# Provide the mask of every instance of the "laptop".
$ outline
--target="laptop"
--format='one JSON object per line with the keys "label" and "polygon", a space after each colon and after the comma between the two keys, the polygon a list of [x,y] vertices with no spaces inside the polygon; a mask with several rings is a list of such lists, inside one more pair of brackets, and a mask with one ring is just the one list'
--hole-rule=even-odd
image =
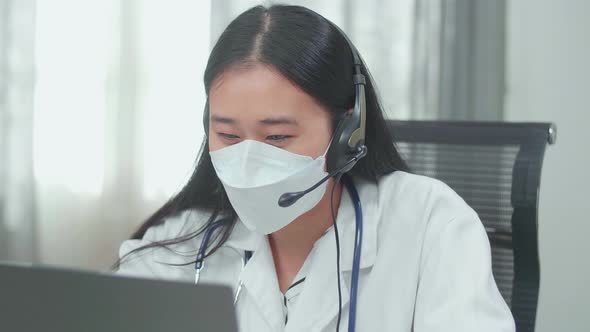
{"label": "laptop", "polygon": [[22,331],[67,332],[114,332],[211,331],[238,331],[235,315],[231,288],[226,286],[186,283],[117,276],[111,274],[87,272],[47,267],[0,264],[0,331],[18,332]]}

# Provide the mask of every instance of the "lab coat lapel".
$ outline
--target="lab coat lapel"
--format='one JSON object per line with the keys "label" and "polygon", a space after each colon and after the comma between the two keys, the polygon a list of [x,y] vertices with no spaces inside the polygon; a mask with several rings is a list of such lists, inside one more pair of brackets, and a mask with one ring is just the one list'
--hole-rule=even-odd
{"label": "lab coat lapel", "polygon": [[[294,312],[290,313],[289,320],[286,331],[318,331],[328,324],[337,316],[338,310],[338,296],[336,266],[336,250],[333,239],[334,234],[332,229],[325,237],[331,237],[333,241],[321,241],[314,249],[315,253],[304,286],[304,288],[298,300],[298,304]],[[346,272],[340,272],[341,281],[342,301],[343,308],[346,308],[349,301],[349,291],[346,282]]]}
{"label": "lab coat lapel", "polygon": [[[295,312],[290,315],[286,331],[320,331],[337,319],[338,309],[338,298],[336,266],[336,249],[334,237],[334,230],[333,228],[315,245],[309,274],[306,279],[304,289],[299,299]],[[341,247],[341,270],[340,274],[341,282],[343,318],[341,322],[341,331],[345,331],[346,324],[344,311],[348,310],[350,282],[354,250],[355,224],[355,217],[354,210],[349,194],[344,190],[342,196],[337,218]],[[375,212],[378,199],[376,185],[355,180],[363,208],[363,239],[360,265],[361,269],[369,268],[373,265],[376,255],[376,234],[378,221]]]}
{"label": "lab coat lapel", "polygon": [[244,296],[248,296],[250,300],[254,302],[272,331],[278,331],[282,330],[284,325],[282,297],[279,287],[271,251],[266,236],[260,242],[252,257],[246,266],[241,276],[245,292]]}

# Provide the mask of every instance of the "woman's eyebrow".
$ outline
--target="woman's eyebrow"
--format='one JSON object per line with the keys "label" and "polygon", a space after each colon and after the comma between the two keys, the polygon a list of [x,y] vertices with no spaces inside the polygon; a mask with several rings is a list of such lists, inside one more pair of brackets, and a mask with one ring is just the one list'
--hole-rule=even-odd
{"label": "woman's eyebrow", "polygon": [[214,115],[211,115],[211,120],[212,122],[228,124],[234,124],[235,122],[235,120],[231,118]]}
{"label": "woman's eyebrow", "polygon": [[289,125],[298,125],[298,122],[293,118],[288,117],[284,116],[280,116],[276,117],[273,117],[264,119],[259,121],[261,124],[268,125],[280,125],[284,124]]}

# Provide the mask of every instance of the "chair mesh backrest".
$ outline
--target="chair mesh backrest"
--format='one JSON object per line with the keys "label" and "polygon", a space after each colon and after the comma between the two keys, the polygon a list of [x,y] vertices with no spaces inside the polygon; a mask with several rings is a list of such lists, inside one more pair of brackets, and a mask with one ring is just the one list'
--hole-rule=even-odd
{"label": "chair mesh backrest", "polygon": [[539,272],[537,236],[537,207],[540,172],[544,152],[548,139],[550,124],[526,124],[412,121],[390,121],[390,126],[400,152],[408,163],[412,172],[436,178],[443,181],[456,191],[479,215],[489,236],[491,245],[493,273],[500,292],[512,310],[519,332],[534,331],[538,292]]}

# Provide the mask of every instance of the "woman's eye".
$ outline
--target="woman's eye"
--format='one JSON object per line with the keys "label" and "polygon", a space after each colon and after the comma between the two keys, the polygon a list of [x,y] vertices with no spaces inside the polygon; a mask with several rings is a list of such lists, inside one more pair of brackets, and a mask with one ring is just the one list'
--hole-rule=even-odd
{"label": "woman's eye", "polygon": [[225,133],[219,133],[217,134],[223,138],[228,139],[239,139],[239,136],[231,134]]}
{"label": "woman's eye", "polygon": [[268,138],[266,139],[277,142],[283,141],[293,136],[283,135],[271,135],[266,137]]}

